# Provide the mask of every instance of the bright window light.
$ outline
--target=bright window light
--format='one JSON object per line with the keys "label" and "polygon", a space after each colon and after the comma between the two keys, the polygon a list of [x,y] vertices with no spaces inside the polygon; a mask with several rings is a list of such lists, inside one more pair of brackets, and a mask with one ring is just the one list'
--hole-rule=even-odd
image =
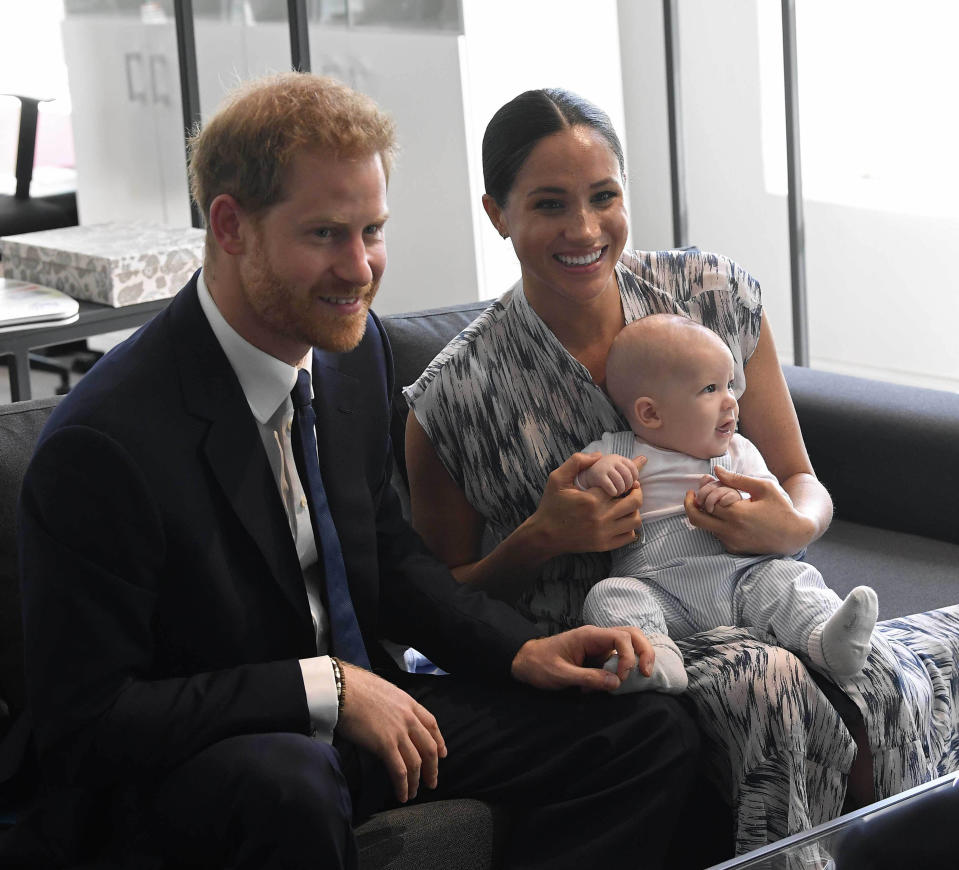
{"label": "bright window light", "polygon": [[[959,82],[959,55],[954,46],[959,27],[959,5],[951,0],[914,0],[908,3],[871,0],[798,0],[796,7],[803,198],[852,206],[935,217],[959,217],[959,116],[956,111]],[[764,168],[766,188],[772,193],[786,194],[785,141],[780,3],[773,0],[758,0]]]}

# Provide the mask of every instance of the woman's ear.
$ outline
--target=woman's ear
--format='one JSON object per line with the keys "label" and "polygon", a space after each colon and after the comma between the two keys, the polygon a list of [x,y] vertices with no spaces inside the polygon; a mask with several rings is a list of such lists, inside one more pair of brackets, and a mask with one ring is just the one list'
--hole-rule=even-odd
{"label": "woman's ear", "polygon": [[496,230],[502,238],[506,239],[509,235],[501,208],[496,202],[493,197],[488,194],[484,194],[482,198],[482,204],[491,222]]}
{"label": "woman's ear", "polygon": [[655,400],[649,397],[644,396],[637,399],[634,404],[634,414],[635,418],[639,424],[648,429],[655,429],[661,427],[663,421],[659,414]]}
{"label": "woman's ear", "polygon": [[245,253],[245,225],[250,220],[235,198],[228,194],[220,194],[211,202],[209,214],[209,228],[218,246],[228,254],[235,255]]}

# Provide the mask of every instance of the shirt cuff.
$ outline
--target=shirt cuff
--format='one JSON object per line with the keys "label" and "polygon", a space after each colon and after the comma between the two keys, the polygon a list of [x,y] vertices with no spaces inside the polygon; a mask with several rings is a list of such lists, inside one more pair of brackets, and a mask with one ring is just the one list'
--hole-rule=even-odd
{"label": "shirt cuff", "polygon": [[299,660],[305,688],[309,714],[313,730],[313,736],[328,743],[332,742],[333,732],[338,720],[338,699],[331,660],[329,656],[318,656]]}

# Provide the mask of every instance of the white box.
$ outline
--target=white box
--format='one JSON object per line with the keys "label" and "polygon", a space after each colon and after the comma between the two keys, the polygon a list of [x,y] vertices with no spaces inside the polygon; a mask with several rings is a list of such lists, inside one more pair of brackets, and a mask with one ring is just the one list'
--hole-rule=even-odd
{"label": "white box", "polygon": [[202,264],[205,230],[190,227],[180,228],[140,222],[113,222],[41,231],[0,238],[5,277],[38,283],[58,289],[72,297],[117,307],[173,296]]}

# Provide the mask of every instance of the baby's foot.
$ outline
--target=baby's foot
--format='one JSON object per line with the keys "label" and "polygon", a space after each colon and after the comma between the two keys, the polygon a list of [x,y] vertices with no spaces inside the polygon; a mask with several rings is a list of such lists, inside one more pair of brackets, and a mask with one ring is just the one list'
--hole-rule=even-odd
{"label": "baby's foot", "polygon": [[[681,653],[676,645],[667,635],[655,634],[648,636],[654,648],[655,656],[652,673],[647,677],[636,667],[627,673],[622,683],[612,694],[621,694],[643,691],[658,691],[673,694],[683,693],[687,689],[688,680]],[[614,654],[604,663],[604,669],[616,674],[619,659],[618,655]]]}
{"label": "baby's foot", "polygon": [[852,590],[837,610],[822,626],[819,641],[822,659],[829,673],[839,677],[849,677],[861,671],[872,648],[871,638],[878,616],[878,599],[874,590],[866,586],[859,586]]}

